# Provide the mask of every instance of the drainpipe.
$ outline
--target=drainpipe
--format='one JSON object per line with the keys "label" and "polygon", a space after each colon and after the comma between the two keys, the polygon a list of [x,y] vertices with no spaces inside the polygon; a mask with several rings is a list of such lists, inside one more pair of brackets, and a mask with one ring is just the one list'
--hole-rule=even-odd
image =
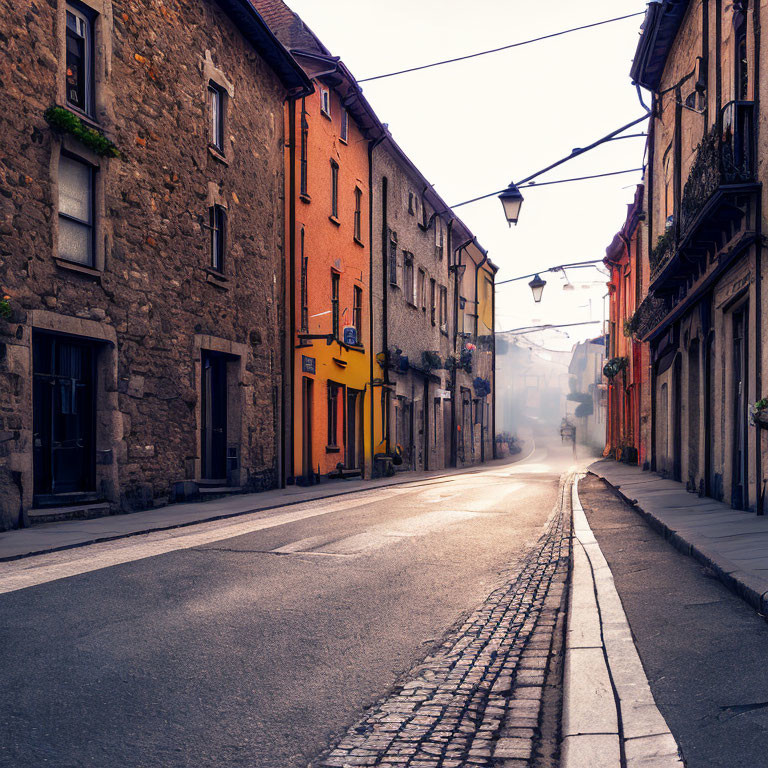
{"label": "drainpipe", "polygon": [[[368,282],[369,304],[369,374],[370,390],[369,427],[370,435],[369,442],[371,462],[371,478],[373,477],[375,444],[374,385],[374,328],[373,295],[372,289],[373,285],[373,150],[383,141],[384,135],[368,143],[368,184],[369,206],[369,278]],[[365,468],[365,460],[362,464]],[[384,255],[386,261],[386,251]]]}
{"label": "drainpipe", "polygon": [[[473,241],[469,239],[454,250],[449,250],[453,255],[454,280],[453,335],[453,352],[455,357],[457,351],[459,298],[459,268],[461,264],[461,251]],[[451,467],[457,467],[457,408],[457,387],[458,381],[456,364],[452,371],[452,395],[451,418],[452,424],[451,447]],[[453,220],[449,226],[449,249],[452,249],[452,232],[451,227]]]}
{"label": "drainpipe", "polygon": [[491,405],[492,413],[491,429],[492,445],[492,456],[494,459],[498,458],[497,454],[496,439],[496,356],[495,333],[495,275],[492,275],[492,291],[491,295],[492,307],[492,325],[491,330],[492,352],[492,369],[491,373],[492,379]]}
{"label": "drainpipe", "polygon": [[[388,288],[389,238],[388,215],[388,178],[383,175],[381,184],[382,206],[382,316],[382,346],[385,357],[384,374],[384,391],[389,392],[390,381],[389,377],[388,342]],[[389,394],[382,400],[382,407],[387,407],[387,414],[383,420],[387,428],[384,435],[385,441],[385,451],[388,456],[391,452],[389,413]]]}
{"label": "drainpipe", "polygon": [[287,477],[294,477],[294,413],[295,359],[294,349],[295,331],[295,295],[296,223],[296,169],[296,98],[289,98],[289,106],[289,261],[288,268],[289,272],[287,285],[289,320],[288,324],[289,332],[287,343],[283,345],[283,353],[288,355],[288,366],[283,365],[283,372],[288,368],[289,380],[284,386],[281,411],[284,436],[281,440],[282,454],[280,477],[280,488],[285,487]]}
{"label": "drainpipe", "polygon": [[[476,237],[473,242],[483,253],[483,259],[475,268],[475,311],[476,315],[475,324],[475,331],[474,336],[476,345],[478,340],[479,316],[479,274],[482,268],[488,260],[488,253],[483,251],[477,243]],[[484,413],[484,407],[481,422],[481,463],[485,463],[485,441],[483,428],[485,424]]]}

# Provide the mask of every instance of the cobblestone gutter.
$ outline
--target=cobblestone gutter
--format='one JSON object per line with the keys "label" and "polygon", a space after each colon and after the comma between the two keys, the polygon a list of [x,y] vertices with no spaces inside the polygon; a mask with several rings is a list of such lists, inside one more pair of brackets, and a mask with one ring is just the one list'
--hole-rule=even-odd
{"label": "cobblestone gutter", "polygon": [[[466,765],[493,768],[519,768],[536,765],[541,738],[542,695],[568,569],[571,520],[570,492],[572,475],[561,477],[558,501],[538,542],[505,575],[505,583],[490,594],[457,632],[445,640],[438,651],[408,673],[406,681],[376,705],[343,737],[337,746],[313,764],[325,768],[343,768],[347,766],[406,766],[410,768],[453,768]],[[552,754],[552,744],[542,751]]]}

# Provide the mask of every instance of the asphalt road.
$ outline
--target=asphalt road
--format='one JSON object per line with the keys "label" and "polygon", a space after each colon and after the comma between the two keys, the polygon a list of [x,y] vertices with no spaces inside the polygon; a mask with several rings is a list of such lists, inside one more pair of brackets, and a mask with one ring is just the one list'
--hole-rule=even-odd
{"label": "asphalt road", "polygon": [[579,495],[593,531],[608,562],[656,702],[679,745],[687,768],[767,768],[768,762],[765,739],[768,726],[768,624],[696,561],[677,551],[592,475],[579,483]]}
{"label": "asphalt road", "polygon": [[[0,595],[0,691],[0,766],[18,768],[104,766],[155,768],[225,766],[302,767],[349,727],[450,629],[486,597],[503,571],[535,540],[555,502],[559,474],[572,463],[571,453],[554,441],[523,462],[300,505],[256,517],[262,529],[233,536],[232,524],[214,523],[5,564],[0,569],[0,587],[13,590]],[[20,570],[38,584],[17,589],[10,581]],[[158,541],[171,550],[157,556],[151,546]],[[110,564],[116,551],[125,562]]]}

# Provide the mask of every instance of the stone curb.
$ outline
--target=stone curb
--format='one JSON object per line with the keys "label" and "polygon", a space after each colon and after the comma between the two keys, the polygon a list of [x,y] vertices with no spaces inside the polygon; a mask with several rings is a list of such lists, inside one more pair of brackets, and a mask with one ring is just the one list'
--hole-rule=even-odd
{"label": "stone curb", "polygon": [[680,552],[693,558],[713,572],[724,585],[747,603],[762,617],[768,617],[768,593],[765,582],[755,579],[751,574],[740,571],[739,567],[722,556],[713,554],[704,547],[688,540],[685,533],[672,528],[654,514],[645,510],[638,504],[637,500],[626,495],[606,477],[593,469],[588,469],[589,473],[602,480],[611,491],[635,511],[654,530]]}

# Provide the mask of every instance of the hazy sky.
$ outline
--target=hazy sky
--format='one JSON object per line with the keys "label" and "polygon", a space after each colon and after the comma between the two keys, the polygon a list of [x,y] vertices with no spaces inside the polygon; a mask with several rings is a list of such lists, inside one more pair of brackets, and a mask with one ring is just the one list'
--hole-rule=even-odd
{"label": "hazy sky", "polygon": [[[644,114],[628,74],[643,17],[638,17],[463,62],[363,84],[367,98],[403,148],[450,205],[505,187],[510,181],[524,177]],[[339,55],[358,79],[499,46],[646,9],[641,0],[555,0],[533,3],[520,0],[387,0],[286,0],[335,55]],[[509,230],[496,197],[457,209],[499,268],[498,281],[563,263],[600,258],[623,222],[640,173],[527,190],[519,225]],[[563,323],[590,319],[590,298],[592,319],[602,319],[605,277],[590,269],[570,272],[576,291],[562,291],[563,278],[550,272],[541,304],[535,305],[525,282],[497,288],[497,330],[544,322]],[[644,138],[611,142],[541,177],[541,181],[641,167],[643,160]],[[554,347],[569,347],[575,340],[599,333],[598,324],[537,337]],[[629,133],[643,132],[646,123]]]}

